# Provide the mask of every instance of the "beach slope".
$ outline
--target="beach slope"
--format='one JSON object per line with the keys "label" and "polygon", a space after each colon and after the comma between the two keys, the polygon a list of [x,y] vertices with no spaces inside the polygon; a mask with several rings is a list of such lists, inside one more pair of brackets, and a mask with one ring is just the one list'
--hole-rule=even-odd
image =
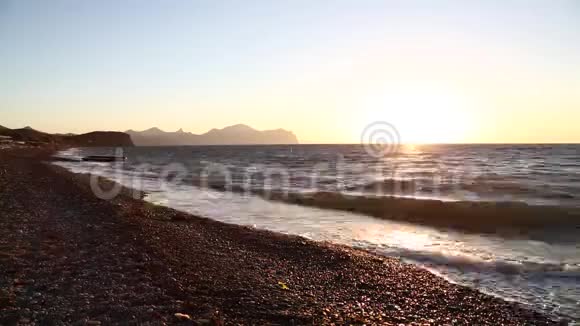
{"label": "beach slope", "polygon": [[284,325],[353,324],[382,325],[415,324],[541,325],[554,323],[543,315],[465,287],[451,284],[425,270],[390,259],[343,247],[312,242],[302,238],[230,225],[156,206],[122,195],[111,201],[100,200],[93,195],[83,178],[42,162],[50,152],[39,149],[0,150],[0,325],[33,323],[40,324],[192,324],[280,324]]}

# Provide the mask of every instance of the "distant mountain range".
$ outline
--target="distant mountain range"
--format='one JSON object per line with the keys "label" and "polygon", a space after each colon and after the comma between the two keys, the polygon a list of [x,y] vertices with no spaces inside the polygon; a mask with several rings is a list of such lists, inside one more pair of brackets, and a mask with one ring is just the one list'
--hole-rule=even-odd
{"label": "distant mountain range", "polygon": [[169,146],[192,145],[231,145],[254,144],[298,144],[298,139],[292,132],[282,129],[260,131],[243,124],[239,124],[219,129],[213,129],[206,133],[202,134],[194,134],[189,132],[185,132],[181,129],[175,132],[166,132],[157,128],[152,128],[142,131],[129,130],[125,132],[130,135],[135,145],[140,146]]}

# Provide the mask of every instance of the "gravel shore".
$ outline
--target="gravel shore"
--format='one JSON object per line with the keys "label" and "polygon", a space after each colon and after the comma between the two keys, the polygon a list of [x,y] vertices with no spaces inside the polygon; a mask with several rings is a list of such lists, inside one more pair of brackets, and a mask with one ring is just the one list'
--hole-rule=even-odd
{"label": "gravel shore", "polygon": [[226,224],[156,206],[122,195],[111,201],[100,200],[93,195],[83,178],[42,162],[50,154],[48,150],[36,149],[5,150],[0,152],[0,324],[74,325],[144,324],[241,325],[398,325],[402,324],[429,325],[453,324],[488,325],[546,325],[555,323],[543,315],[465,287],[451,284],[425,270],[391,259],[340,246],[309,241],[302,238]]}

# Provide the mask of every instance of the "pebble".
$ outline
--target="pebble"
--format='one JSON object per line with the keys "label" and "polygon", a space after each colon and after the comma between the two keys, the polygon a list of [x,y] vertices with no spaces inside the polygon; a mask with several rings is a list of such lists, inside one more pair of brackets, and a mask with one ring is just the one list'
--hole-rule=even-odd
{"label": "pebble", "polygon": [[180,313],[175,313],[174,315],[177,319],[184,320],[191,320],[191,317],[189,315]]}

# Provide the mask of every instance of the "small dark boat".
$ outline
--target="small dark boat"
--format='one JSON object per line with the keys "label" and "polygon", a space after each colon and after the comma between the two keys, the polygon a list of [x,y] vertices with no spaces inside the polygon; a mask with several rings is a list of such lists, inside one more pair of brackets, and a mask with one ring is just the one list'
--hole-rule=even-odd
{"label": "small dark boat", "polygon": [[97,155],[93,156],[87,156],[82,158],[82,161],[93,162],[108,162],[125,161],[127,157],[121,156],[104,156]]}
{"label": "small dark boat", "polygon": [[57,157],[52,157],[52,161],[70,162],[79,162],[82,160],[79,158],[61,157],[55,156]]}

